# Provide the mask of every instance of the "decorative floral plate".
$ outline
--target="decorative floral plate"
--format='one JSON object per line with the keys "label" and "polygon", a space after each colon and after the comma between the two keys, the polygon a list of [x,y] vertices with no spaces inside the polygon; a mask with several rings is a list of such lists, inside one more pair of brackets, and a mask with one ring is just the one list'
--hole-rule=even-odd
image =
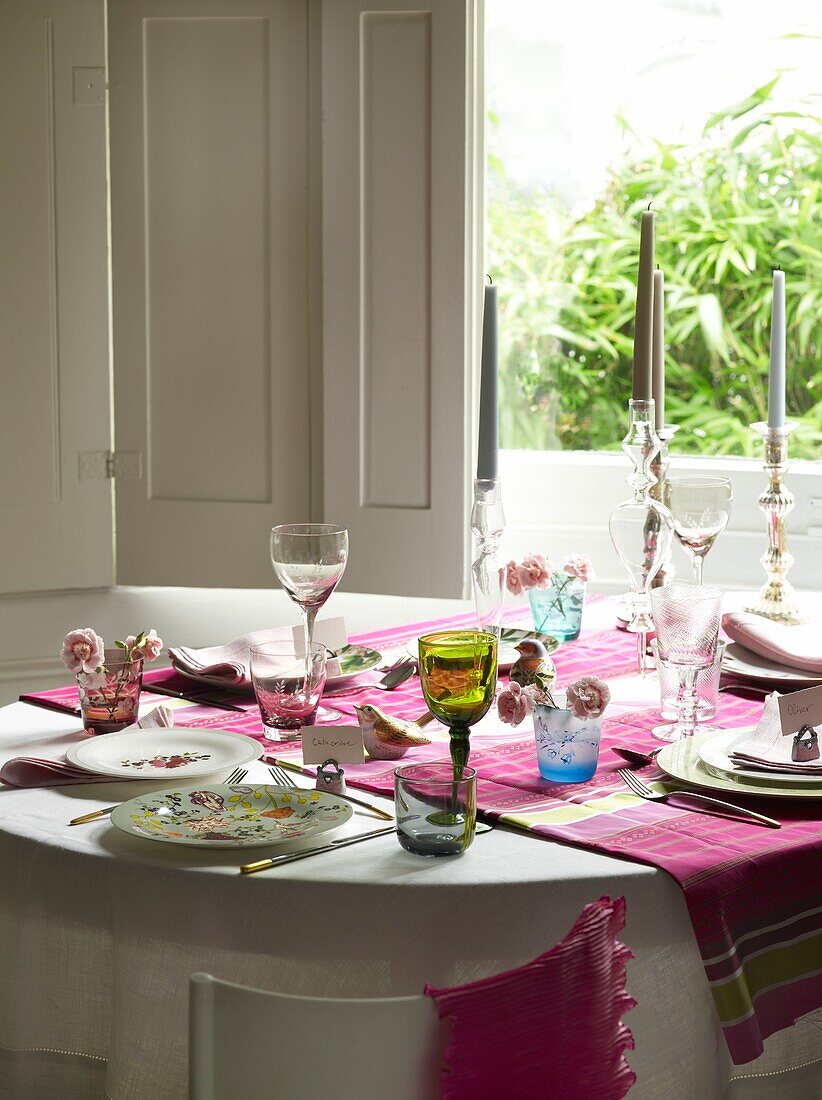
{"label": "decorative floral plate", "polygon": [[351,805],[331,794],[308,789],[299,790],[272,785],[238,785],[210,784],[198,790],[168,790],[133,799],[117,807],[111,814],[111,822],[124,832],[147,839],[190,846],[236,848],[267,846],[315,835],[334,829],[348,821],[354,813]]}
{"label": "decorative floral plate", "polygon": [[223,772],[227,776],[233,768],[258,759],[264,750],[262,744],[253,738],[227,730],[175,727],[131,730],[92,737],[70,747],[66,753],[67,762],[92,773],[141,780],[163,778],[171,773],[189,778]]}

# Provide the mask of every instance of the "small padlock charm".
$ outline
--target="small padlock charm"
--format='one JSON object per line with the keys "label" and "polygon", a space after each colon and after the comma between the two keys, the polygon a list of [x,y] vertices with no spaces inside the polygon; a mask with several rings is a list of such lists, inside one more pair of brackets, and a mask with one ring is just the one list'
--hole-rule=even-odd
{"label": "small padlock charm", "polygon": [[334,759],[328,759],[318,769],[316,779],[316,790],[338,795],[344,795],[346,788],[343,769]]}

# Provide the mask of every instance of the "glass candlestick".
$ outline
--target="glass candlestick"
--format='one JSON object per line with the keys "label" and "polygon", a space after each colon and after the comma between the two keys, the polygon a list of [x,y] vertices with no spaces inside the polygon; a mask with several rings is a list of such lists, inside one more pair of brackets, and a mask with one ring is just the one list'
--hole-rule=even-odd
{"label": "glass candlestick", "polygon": [[505,518],[501,500],[500,479],[475,479],[474,484],[474,501],[471,516],[471,528],[473,533],[476,556],[472,566],[472,580],[479,629],[494,634],[499,640],[505,587],[504,582],[504,566],[500,553],[500,546],[505,527]]}
{"label": "glass candlestick", "polygon": [[[659,450],[650,463],[650,473],[657,481],[649,489],[649,495],[667,508],[670,508],[668,472],[670,464],[669,447],[670,442],[681,427],[677,424],[668,424],[656,430],[660,443]],[[675,567],[672,559],[671,544],[666,557],[652,581],[650,587],[654,588],[663,586],[672,581],[675,575]]]}
{"label": "glass candlestick", "polygon": [[644,676],[646,669],[647,635],[653,628],[649,593],[652,582],[669,555],[674,531],[672,516],[666,506],[648,492],[657,483],[650,466],[659,451],[660,441],[654,426],[654,401],[630,400],[631,425],[622,445],[635,468],[626,480],[633,490],[633,496],[616,506],[609,520],[609,531],[613,545],[628,575],[630,590],[626,598],[626,604],[630,619],[628,630],[638,635],[638,671]]}
{"label": "glass candlestick", "polygon": [[763,437],[765,456],[764,468],[769,477],[769,484],[757,500],[767,522],[768,548],[760,559],[767,577],[757,602],[746,610],[781,623],[796,624],[805,621],[799,612],[795,597],[795,591],[786,578],[795,558],[787,550],[786,517],[794,509],[795,499],[784,483],[784,477],[789,467],[788,454],[788,437],[797,426],[796,422],[788,422],[778,429],[761,422],[750,426]]}

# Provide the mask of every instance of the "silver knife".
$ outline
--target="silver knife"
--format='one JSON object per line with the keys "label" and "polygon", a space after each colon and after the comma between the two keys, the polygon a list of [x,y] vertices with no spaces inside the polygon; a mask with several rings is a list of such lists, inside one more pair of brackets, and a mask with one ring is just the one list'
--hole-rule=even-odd
{"label": "silver knife", "polygon": [[384,835],[388,835],[396,832],[396,826],[379,829],[352,837],[342,838],[323,845],[300,852],[266,859],[242,865],[239,869],[241,874],[251,874],[255,872],[310,857],[324,852],[352,845],[373,838]]}

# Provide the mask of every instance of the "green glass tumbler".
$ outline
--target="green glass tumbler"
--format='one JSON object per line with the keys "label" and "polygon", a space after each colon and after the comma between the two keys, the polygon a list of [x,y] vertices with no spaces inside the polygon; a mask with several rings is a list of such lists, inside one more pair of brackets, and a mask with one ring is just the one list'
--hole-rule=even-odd
{"label": "green glass tumbler", "polygon": [[422,690],[429,709],[434,716],[449,728],[451,756],[455,782],[460,780],[470,752],[469,728],[484,717],[494,700],[497,678],[497,639],[495,634],[476,630],[448,630],[429,634],[419,638],[419,662]]}

